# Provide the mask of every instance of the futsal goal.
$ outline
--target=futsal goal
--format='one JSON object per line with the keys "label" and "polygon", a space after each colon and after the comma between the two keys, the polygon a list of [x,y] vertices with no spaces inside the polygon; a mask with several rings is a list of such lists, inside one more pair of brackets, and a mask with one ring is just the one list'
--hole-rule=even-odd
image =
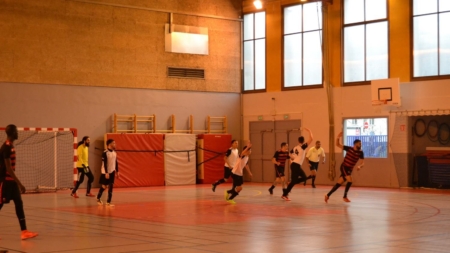
{"label": "futsal goal", "polygon": [[[18,128],[19,133],[18,138],[14,143],[16,154],[16,174],[28,192],[44,192],[70,188],[77,179],[76,164],[76,158],[77,130],[73,128]],[[2,145],[7,137],[5,132],[5,128],[0,128],[0,141]]]}

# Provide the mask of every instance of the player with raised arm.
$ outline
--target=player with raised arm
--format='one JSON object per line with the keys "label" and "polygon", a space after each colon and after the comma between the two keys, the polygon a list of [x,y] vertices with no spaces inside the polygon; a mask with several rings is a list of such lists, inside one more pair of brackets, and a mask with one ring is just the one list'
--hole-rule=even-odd
{"label": "player with raised arm", "polygon": [[357,170],[360,170],[364,165],[364,154],[361,148],[361,141],[357,139],[353,142],[353,147],[349,146],[344,146],[340,143],[340,139],[343,135],[342,131],[338,136],[336,142],[336,146],[346,151],[346,154],[343,162],[340,167],[341,174],[338,181],[328,194],[325,195],[325,202],[328,203],[329,198],[333,192],[335,192],[346,180],[347,183],[344,194],[343,199],[346,203],[351,201],[347,198],[347,194],[352,184],[352,179],[351,175],[354,168],[359,160],[363,162],[357,166]]}

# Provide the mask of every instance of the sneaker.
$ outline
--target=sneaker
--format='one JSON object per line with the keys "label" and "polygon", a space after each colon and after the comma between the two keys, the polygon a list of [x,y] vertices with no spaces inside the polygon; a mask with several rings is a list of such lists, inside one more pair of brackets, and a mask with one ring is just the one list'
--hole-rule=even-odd
{"label": "sneaker", "polygon": [[229,195],[226,189],[224,192],[224,194],[225,200],[228,201]]}
{"label": "sneaker", "polygon": [[232,204],[236,204],[237,203],[233,200],[227,200],[228,203]]}
{"label": "sneaker", "polygon": [[217,186],[214,184],[212,184],[212,190],[214,193]]}
{"label": "sneaker", "polygon": [[71,193],[70,197],[71,196],[74,198],[79,198],[79,196],[75,193]]}
{"label": "sneaker", "polygon": [[316,187],[313,183],[312,188],[316,188]]}
{"label": "sneaker", "polygon": [[38,236],[38,233],[31,232],[27,230],[23,230],[21,233],[21,239],[24,240],[32,238]]}
{"label": "sneaker", "polygon": [[291,201],[291,199],[287,196],[283,195],[281,198],[287,201]]}
{"label": "sneaker", "polygon": [[94,197],[96,196],[90,193],[89,193],[85,195],[87,196],[85,197]]}
{"label": "sneaker", "polygon": [[329,199],[329,198],[328,194],[327,196],[326,194],[324,199],[327,204]]}
{"label": "sneaker", "polygon": [[268,190],[271,196],[272,194],[273,196],[273,188],[269,188]]}
{"label": "sneaker", "polygon": [[101,199],[97,199],[97,204],[99,205],[103,205],[103,201],[102,203]]}
{"label": "sneaker", "polygon": [[345,202],[352,202],[346,197],[344,197],[343,200]]}
{"label": "sneaker", "polygon": [[106,205],[106,206],[110,207],[114,207],[115,205],[108,202]]}

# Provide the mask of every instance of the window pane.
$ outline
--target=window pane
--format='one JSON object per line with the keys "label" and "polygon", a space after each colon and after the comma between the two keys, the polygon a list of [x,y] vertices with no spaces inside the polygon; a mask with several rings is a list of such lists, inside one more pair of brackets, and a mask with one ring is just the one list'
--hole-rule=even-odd
{"label": "window pane", "polygon": [[365,64],[364,59],[364,25],[356,26],[344,28],[344,82],[349,82],[364,81],[364,75],[365,77],[364,68]]}
{"label": "window pane", "polygon": [[313,85],[322,84],[322,64],[321,41],[321,32],[317,31],[312,32],[304,33],[303,44],[304,42],[304,57],[303,61],[304,71],[303,70],[304,76],[304,85]]}
{"label": "window pane", "polygon": [[438,68],[437,39],[438,38],[437,31],[437,14],[417,17],[414,18],[414,46],[413,50],[414,64],[414,77],[425,76],[429,76],[438,75]]}
{"label": "window pane", "polygon": [[378,23],[368,24],[366,27],[366,67],[367,75],[366,80],[370,80],[383,79],[388,78],[388,22],[380,22]]}
{"label": "window pane", "polygon": [[303,31],[308,31],[321,29],[322,25],[321,2],[316,2],[314,3],[305,4],[303,5],[304,15],[304,22]]}
{"label": "window pane", "polygon": [[255,13],[255,39],[262,38],[266,37],[265,36],[265,27],[266,29],[265,20],[265,12],[258,12],[260,13]]}
{"label": "window pane", "polygon": [[302,84],[302,34],[297,34],[293,35],[285,36],[284,41],[284,87],[288,87],[301,86]]}
{"label": "window pane", "polygon": [[343,136],[344,145],[353,146],[353,142],[357,139],[361,140],[362,148],[365,158],[387,158],[388,150],[388,123],[387,118],[359,118],[355,119],[348,119],[344,120],[344,138]]}
{"label": "window pane", "polygon": [[265,75],[266,64],[265,63],[266,57],[265,52],[266,54],[265,43],[265,39],[255,40],[255,89],[265,89],[266,84],[265,83],[266,78]]}
{"label": "window pane", "polygon": [[[442,13],[444,14],[440,14],[440,35],[439,33],[440,43],[440,75],[449,75],[450,73],[450,30],[448,24],[450,24],[450,13]],[[449,2],[450,4],[450,1],[446,1]],[[446,24],[448,25],[443,25]]]}
{"label": "window pane", "polygon": [[[433,13],[437,12],[437,0],[413,0],[413,15],[418,15],[422,14]],[[445,0],[447,1],[449,0]]]}
{"label": "window pane", "polygon": [[383,19],[387,17],[387,5],[386,0],[366,0],[366,5],[365,10],[366,16],[365,20],[367,21],[379,19]]}
{"label": "window pane", "polygon": [[248,15],[244,15],[244,40],[254,39],[253,38],[253,14],[246,14]]}
{"label": "window pane", "polygon": [[441,12],[446,11],[450,11],[450,1],[448,0],[440,0],[439,3],[439,11]]}
{"label": "window pane", "polygon": [[344,24],[354,23],[359,22],[363,22],[364,20],[364,1],[362,0],[344,0]]}
{"label": "window pane", "polygon": [[253,70],[254,65],[253,58],[254,60],[253,53],[253,41],[247,41],[249,42],[244,42],[244,90],[253,90],[254,88],[254,68]]}
{"label": "window pane", "polygon": [[284,34],[296,33],[302,31],[302,5],[298,5],[296,6],[288,7],[284,9]]}

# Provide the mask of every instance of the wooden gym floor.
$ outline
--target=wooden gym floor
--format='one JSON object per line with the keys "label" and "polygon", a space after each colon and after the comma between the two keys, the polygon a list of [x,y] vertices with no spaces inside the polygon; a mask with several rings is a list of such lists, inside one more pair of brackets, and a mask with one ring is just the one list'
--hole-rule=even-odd
{"label": "wooden gym floor", "polygon": [[4,206],[0,213],[0,249],[12,252],[55,252],[74,253],[101,252],[143,252],[166,253],[178,252],[193,253],[216,252],[254,253],[267,252],[334,252],[396,252],[450,252],[450,191],[438,190],[407,190],[352,187],[349,194],[352,203],[342,202],[343,186],[332,195],[327,205],[324,201],[324,195],[332,186],[319,186],[315,190],[309,186],[297,185],[290,195],[292,202],[286,202],[280,198],[281,188],[277,187],[273,196],[268,193],[269,184],[245,183],[243,192],[236,199],[237,205],[232,205],[224,201],[223,191],[230,188],[230,184],[223,184],[213,193],[209,185],[115,189],[113,199],[114,207],[98,206],[94,198],[84,197],[85,189],[79,190],[80,199],[71,199],[69,190],[56,193],[32,194],[23,194],[28,229],[40,233],[37,238],[21,241],[19,227],[12,203]]}

